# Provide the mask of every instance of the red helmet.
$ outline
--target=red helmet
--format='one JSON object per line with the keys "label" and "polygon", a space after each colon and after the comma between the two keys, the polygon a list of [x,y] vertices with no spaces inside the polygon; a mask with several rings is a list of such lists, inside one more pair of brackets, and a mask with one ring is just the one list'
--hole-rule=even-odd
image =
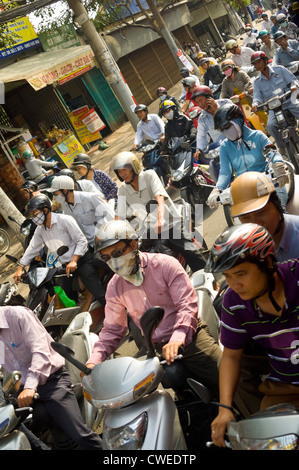
{"label": "red helmet", "polygon": [[229,228],[219,235],[215,241],[210,251],[209,257],[205,267],[205,272],[223,272],[228,270],[241,263],[248,261],[259,263],[263,263],[267,256],[271,255],[276,261],[276,253],[274,241],[268,231],[263,227],[256,224],[247,223],[235,226]]}
{"label": "red helmet", "polygon": [[256,51],[258,52],[254,52],[251,57],[251,64],[254,64],[255,61],[260,59],[264,59],[266,62],[267,64],[268,60],[267,55],[266,56],[265,52],[261,51]]}
{"label": "red helmet", "polygon": [[167,91],[166,88],[162,87],[158,87],[156,91],[156,95],[158,96],[160,94],[164,94],[166,93],[167,95]]}
{"label": "red helmet", "polygon": [[199,96],[203,96],[208,98],[209,97],[213,97],[213,95],[212,90],[207,86],[203,85],[201,86],[195,87],[195,88],[191,97],[191,98],[193,101],[195,97]]}

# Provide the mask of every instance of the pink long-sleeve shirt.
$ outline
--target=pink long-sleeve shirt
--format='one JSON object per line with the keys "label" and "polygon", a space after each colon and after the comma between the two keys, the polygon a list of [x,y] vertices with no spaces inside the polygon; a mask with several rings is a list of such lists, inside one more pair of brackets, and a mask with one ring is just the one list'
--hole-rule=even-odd
{"label": "pink long-sleeve shirt", "polygon": [[184,269],[176,259],[168,255],[151,253],[141,253],[141,263],[144,279],[142,285],[136,286],[115,274],[109,283],[107,287],[104,325],[94,346],[91,356],[87,362],[95,364],[102,362],[117,348],[120,341],[125,335],[127,328],[127,309],[136,324],[141,330],[140,319],[147,309],[154,306],[162,307],[165,311],[163,319],[154,333],[153,340],[157,343],[173,341],[180,341],[185,345],[190,343],[197,329],[198,317],[198,306],[197,295]]}

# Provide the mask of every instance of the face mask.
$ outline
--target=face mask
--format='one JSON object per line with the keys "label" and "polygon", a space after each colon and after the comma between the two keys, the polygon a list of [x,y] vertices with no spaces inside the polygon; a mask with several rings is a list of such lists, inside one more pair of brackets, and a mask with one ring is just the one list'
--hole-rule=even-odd
{"label": "face mask", "polygon": [[233,70],[231,67],[227,69],[222,72],[228,77],[230,77],[232,74]]}
{"label": "face mask", "polygon": [[166,99],[167,95],[165,94],[164,94],[160,96],[160,99],[162,102]]}
{"label": "face mask", "polygon": [[228,129],[224,129],[222,132],[222,133],[228,140],[233,141],[240,139],[242,134],[241,129],[239,125],[232,121],[231,120],[231,125]]}
{"label": "face mask", "polygon": [[131,274],[136,262],[136,250],[135,250],[125,255],[121,256],[117,258],[111,258],[107,263],[110,268],[117,274],[122,277],[126,280],[137,286],[141,285],[143,281],[143,276],[142,272],[140,268],[138,270],[135,274]]}
{"label": "face mask", "polygon": [[45,220],[45,214],[43,213],[39,213],[39,214],[32,218],[32,222],[33,222],[38,226],[44,225],[43,224]]}
{"label": "face mask", "polygon": [[246,33],[249,38],[251,35],[251,31],[249,31]]}
{"label": "face mask", "polygon": [[174,111],[172,110],[168,111],[170,112],[165,113],[164,117],[165,116],[167,120],[172,120],[174,116]]}
{"label": "face mask", "polygon": [[57,203],[61,204],[61,203],[65,202],[65,197],[63,195],[59,194],[60,195],[56,195],[54,196]]}
{"label": "face mask", "polygon": [[283,27],[283,28],[287,26],[287,22],[283,22],[282,24],[281,22],[281,27]]}

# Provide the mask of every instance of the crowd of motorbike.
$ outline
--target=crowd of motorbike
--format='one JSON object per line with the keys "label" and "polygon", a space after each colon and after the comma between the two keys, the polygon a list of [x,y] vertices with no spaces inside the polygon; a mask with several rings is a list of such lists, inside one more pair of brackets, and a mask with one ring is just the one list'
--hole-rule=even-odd
{"label": "crowd of motorbike", "polygon": [[[53,338],[52,347],[64,357],[84,420],[89,428],[95,430],[101,423],[104,450],[182,450],[197,451],[213,447],[210,442],[210,423],[217,413],[218,406],[223,406],[208,395],[209,391],[185,370],[180,363],[180,357],[169,367],[156,352],[152,339],[153,334],[165,312],[157,306],[145,312],[141,321],[146,349],[145,354],[141,358],[127,357],[112,357],[90,370],[85,365],[98,335],[90,329],[92,311],[102,307],[93,299],[81,306],[64,298],[58,282],[66,273],[58,258],[68,251],[68,247],[62,245],[50,265],[46,265],[47,254],[42,253],[39,259],[34,261],[21,278],[29,287],[28,299],[19,296],[15,285],[10,282],[0,285],[0,305],[23,305],[31,309]],[[142,153],[141,159],[144,170],[152,169],[156,172],[165,188],[177,190],[184,202],[183,207],[189,208],[194,221],[195,208],[199,204],[205,204],[217,181],[215,175],[219,169],[219,153],[221,142],[211,143],[204,153],[201,149],[201,160],[195,160],[196,141],[185,136],[171,138],[165,150],[159,140],[143,143],[136,151]],[[230,423],[227,432],[227,448],[240,449],[286,448],[293,445],[292,435],[298,435],[298,414],[295,408],[289,405],[262,412],[246,420],[234,409],[235,422]],[[52,424],[43,414],[38,430],[32,423],[32,408],[19,409],[15,397],[22,375],[16,370],[4,378],[2,402],[0,409],[0,450],[33,449],[50,449],[53,444],[53,437],[46,436]],[[252,98],[248,89],[237,91],[230,99],[243,111],[248,128],[260,129],[266,134],[267,109],[273,110],[288,150],[286,165],[290,178],[287,186],[289,203],[294,195],[295,175],[299,174],[298,149],[299,136],[296,122],[288,116],[281,104],[292,96],[290,91],[260,105],[260,110],[266,110],[262,118],[260,114],[251,112]],[[217,305],[224,291],[217,283],[213,275],[202,270],[190,274],[191,281],[197,293],[199,316],[207,325],[216,342],[220,344],[220,313]],[[219,195],[219,203],[223,206],[228,226],[239,222],[230,215],[230,188]],[[201,109],[191,102],[185,113],[196,128]],[[34,232],[32,221],[25,220],[19,230],[25,235],[27,247]],[[74,444],[55,436],[55,449],[71,449]],[[215,58],[221,60],[225,58],[227,52],[216,46]],[[215,94],[220,93],[221,86],[209,83]],[[138,345],[138,338],[132,325],[131,337]],[[10,255],[5,256],[18,266],[18,260]],[[266,172],[272,177],[271,161]],[[85,374],[82,389],[80,371]],[[254,48],[260,49],[260,41],[254,43]],[[253,70],[246,69],[248,76],[253,75]],[[8,251],[9,245],[7,241],[3,253]],[[34,406],[39,406],[37,395]]]}

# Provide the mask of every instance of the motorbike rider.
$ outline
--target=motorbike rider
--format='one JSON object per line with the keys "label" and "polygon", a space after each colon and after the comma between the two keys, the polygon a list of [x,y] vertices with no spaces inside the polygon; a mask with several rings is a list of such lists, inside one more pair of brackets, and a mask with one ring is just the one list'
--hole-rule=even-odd
{"label": "motorbike rider", "polygon": [[252,81],[248,74],[235,65],[232,59],[225,59],[221,65],[221,69],[224,73],[225,77],[222,83],[222,87],[220,95],[220,98],[229,98],[237,93],[240,93],[245,91],[252,92]]}
{"label": "motorbike rider", "polygon": [[[187,67],[182,67],[180,70],[180,74],[183,79],[189,77],[193,78],[195,80],[196,86],[199,86],[200,84],[199,78],[195,75],[190,73],[190,72]],[[186,94],[186,90],[182,84],[181,94],[179,100],[179,102],[181,102],[185,101]]]}
{"label": "motorbike rider", "polygon": [[[220,85],[225,77],[221,70],[219,65],[218,64],[214,65],[212,65],[209,58],[207,57],[208,58],[203,58],[200,60],[200,64],[205,71],[203,78],[204,80],[204,84],[205,86],[209,86],[210,82],[214,85]],[[220,94],[221,88],[218,91],[218,95]],[[216,96],[214,92],[215,99],[216,98],[220,97]]]}
{"label": "motorbike rider", "polygon": [[259,33],[259,38],[261,39],[262,43],[260,50],[264,52],[269,60],[274,58],[274,56],[275,52],[278,47],[278,46],[274,40],[270,35],[270,32],[266,30],[261,30]]}
{"label": "motorbike rider", "polygon": [[41,160],[42,159],[35,158],[32,150],[25,150],[22,156],[25,161],[25,167],[29,174],[31,179],[35,182],[39,184],[47,182],[49,176],[53,174],[51,170],[47,170],[44,168],[48,168],[52,169],[58,163],[55,161],[53,162]]}
{"label": "motorbike rider", "polygon": [[140,319],[143,314],[150,306],[157,305],[161,306],[165,311],[163,319],[154,333],[153,340],[157,348],[158,352],[162,353],[168,365],[172,363],[180,348],[184,346],[182,363],[201,380],[209,384],[213,392],[217,394],[218,380],[218,364],[221,358],[221,351],[219,346],[208,332],[205,325],[198,317],[198,308],[197,295],[184,269],[176,259],[170,256],[159,253],[144,253],[138,250],[138,239],[137,234],[128,221],[117,220],[108,223],[97,232],[95,244],[95,249],[102,260],[106,262],[115,273],[108,285],[107,289],[104,325],[94,346],[91,356],[87,362],[87,367],[92,367],[96,364],[105,360],[117,347],[119,342],[126,332],[127,328],[127,310],[140,330]]}
{"label": "motorbike rider", "polygon": [[282,31],[286,34],[289,39],[297,39],[299,33],[299,29],[297,25],[294,23],[290,21],[288,21],[288,19],[286,15],[282,13],[276,15],[276,21],[279,26],[279,27],[278,31]]}
{"label": "motorbike rider", "polygon": [[273,25],[272,26],[272,27],[270,31],[271,36],[273,37],[273,36],[278,30],[280,26],[277,22],[276,17],[276,15],[274,14],[270,16],[270,20],[271,20]]}
{"label": "motorbike rider", "polygon": [[94,192],[76,191],[73,179],[67,175],[55,176],[48,191],[53,193],[57,202],[61,204],[62,209],[64,213],[72,216],[77,222],[87,239],[90,248],[93,248],[95,232],[97,224],[103,224],[115,218],[115,212],[107,202]]}
{"label": "motorbike rider", "polygon": [[272,21],[271,20],[266,12],[263,12],[261,16],[263,20],[261,24],[261,26],[260,31],[265,30],[269,32],[269,34],[273,25]]}
{"label": "motorbike rider", "polygon": [[285,67],[289,66],[291,62],[299,62],[299,43],[297,40],[288,38],[285,32],[279,30],[274,36],[273,38],[275,42],[279,47],[275,52],[274,61],[276,65],[281,65]]}
{"label": "motorbike rider", "polygon": [[187,77],[182,80],[182,84],[184,87],[186,91],[185,101],[182,107],[182,112],[185,113],[189,107],[191,103],[192,99],[191,101],[192,94],[196,86],[196,80],[191,77]]}
{"label": "motorbike rider", "polygon": [[297,2],[292,3],[291,7],[292,11],[291,22],[295,24],[296,24],[297,27],[299,27],[299,2],[295,1]]}
{"label": "motorbike rider", "polygon": [[249,47],[254,50],[255,50],[257,46],[256,41],[258,38],[258,34],[257,32],[252,30],[252,28],[249,24],[245,26],[246,36],[244,41],[244,45],[245,47]]}
{"label": "motorbike rider", "polygon": [[299,234],[299,215],[284,213],[273,183],[268,176],[260,172],[250,171],[240,175],[231,183],[231,194],[232,202],[231,211],[232,217],[238,217],[241,223],[254,223],[265,227],[273,238],[276,249],[278,262],[282,262],[290,259],[299,257],[299,247],[297,242]]}
{"label": "motorbike rider", "polygon": [[91,158],[86,154],[82,153],[78,153],[75,157],[71,165],[71,169],[76,171],[80,174],[79,184],[82,185],[82,189],[85,188],[84,191],[86,191],[86,183],[83,183],[84,179],[92,182],[96,188],[98,190],[102,192],[106,201],[111,201],[111,205],[114,206],[114,203],[117,199],[117,192],[118,190],[117,185],[108,174],[101,170],[95,169],[92,165]]}
{"label": "motorbike rider", "polygon": [[140,120],[137,125],[137,129],[132,150],[134,152],[137,148],[143,141],[148,140],[154,141],[159,140],[162,144],[164,140],[165,129],[164,131],[164,124],[161,118],[156,114],[149,114],[147,106],[142,104],[136,106],[134,111]]}
{"label": "motorbike rider", "polygon": [[235,64],[236,65],[241,68],[242,67],[251,65],[251,57],[254,53],[253,49],[249,47],[240,46],[236,40],[232,39],[230,39],[230,40],[226,42],[226,50],[230,52],[231,52],[232,56],[231,58]]}
{"label": "motorbike rider", "polygon": [[193,123],[193,121],[184,114],[178,112],[177,108],[174,102],[170,100],[165,100],[162,104],[161,110],[162,114],[166,119],[167,121],[165,125],[165,138],[162,146],[162,150],[167,149],[168,140],[172,137],[181,137],[185,136],[187,140],[193,142],[195,139],[196,133],[196,129]]}
{"label": "motorbike rider", "polygon": [[[222,99],[215,100],[212,91],[209,87],[203,85],[195,88],[192,97],[193,101],[203,110],[199,116],[198,121],[196,141],[196,147],[197,151],[193,154],[193,158],[197,161],[202,157],[202,153],[207,152],[209,147],[210,142],[221,142],[224,137],[214,126],[214,119],[213,117],[217,109],[227,103],[230,103],[230,100]],[[213,176],[214,180],[217,180],[217,176],[219,171],[218,167],[210,165],[210,170]]]}
{"label": "motorbike rider", "polygon": [[[285,92],[289,89],[291,83],[296,81],[295,75],[288,71],[285,67],[277,65],[269,66],[267,57],[265,53],[261,51],[256,51],[252,58],[252,62],[259,75],[255,78],[253,86],[253,95],[252,112],[255,113],[257,111],[258,105],[266,101],[280,93],[281,94]],[[279,125],[275,117],[274,111],[270,109],[268,112],[267,128],[271,136],[274,138],[280,153],[284,154],[285,152],[283,140],[279,131]],[[291,98],[282,104],[282,109],[288,109],[298,120],[299,116],[299,110],[297,106],[291,102]]]}
{"label": "motorbike rider", "polygon": [[178,111],[180,111],[180,105],[178,101],[174,96],[170,96],[167,91],[166,88],[162,87],[158,87],[156,93],[157,97],[161,98],[160,99],[159,109],[158,116],[162,118],[163,114],[162,110],[161,110],[163,102],[166,100],[168,100],[172,101],[175,105]]}
{"label": "motorbike rider", "polygon": [[[53,425],[56,429],[52,436],[55,444],[55,435],[57,434],[66,441],[71,438],[73,442],[69,446],[73,448],[75,442],[81,450],[102,450],[102,440],[97,434],[88,429],[84,422],[74,393],[69,374],[65,366],[65,360],[51,348],[52,338],[32,311],[22,306],[0,306],[0,346],[2,351],[1,358],[1,364],[8,374],[18,369],[22,374],[21,389],[17,395],[18,408],[33,406],[33,427],[35,423],[37,410],[43,405],[53,421]],[[39,394],[39,400],[34,400],[35,393]]]}
{"label": "motorbike rider", "polygon": [[152,213],[155,235],[151,232],[151,236],[156,240],[158,239],[171,248],[180,252],[184,257],[193,272],[202,268],[204,263],[201,251],[201,240],[194,241],[186,237],[182,225],[182,217],[163,186],[156,172],[152,170],[141,171],[141,166],[138,159],[134,153],[130,152],[121,152],[111,161],[111,170],[113,170],[121,182],[119,189],[119,200],[116,215],[119,219],[128,219],[133,216],[143,222],[146,215],[145,205],[153,200],[157,200],[157,215]]}
{"label": "motorbike rider", "polygon": [[[261,409],[280,403],[290,402],[298,407],[299,402],[298,371],[297,361],[291,358],[296,352],[298,336],[298,316],[293,314],[297,309],[299,299],[297,286],[299,275],[298,259],[278,264],[273,239],[264,227],[254,224],[243,224],[227,229],[217,237],[210,252],[206,267],[207,272],[222,272],[229,286],[223,297],[223,306],[221,314],[221,341],[224,347],[220,368],[220,403],[231,407],[239,379],[244,348],[252,337],[268,356],[270,374],[263,378],[255,393],[262,394]],[[212,439],[215,445],[224,447],[224,436],[228,422],[235,418],[228,408],[219,407],[218,415],[211,425]]]}
{"label": "motorbike rider", "polygon": [[244,115],[239,107],[232,103],[224,105],[216,111],[214,118],[215,128],[221,131],[226,138],[221,144],[220,149],[220,173],[215,187],[208,197],[207,204],[212,208],[217,207],[220,192],[229,186],[233,174],[239,175],[248,171],[257,171],[264,172],[267,165],[267,161],[264,152],[273,148],[274,153],[272,157],[274,176],[278,178],[279,186],[277,190],[285,207],[287,200],[287,194],[284,186],[288,181],[288,176],[285,169],[281,155],[276,151],[275,147],[267,136],[261,131],[249,129],[246,125]]}
{"label": "motorbike rider", "polygon": [[16,283],[20,282],[25,268],[39,253],[41,249],[45,246],[55,255],[61,246],[67,246],[69,249],[65,254],[59,257],[60,262],[66,266],[66,270],[67,278],[63,278],[63,287],[68,297],[76,301],[79,293],[73,290],[73,279],[69,276],[72,272],[80,278],[84,285],[102,305],[105,305],[105,291],[101,284],[98,276],[98,272],[93,261],[93,254],[89,251],[87,239],[72,216],[52,212],[51,201],[47,196],[42,194],[32,198],[27,205],[26,217],[31,219],[37,226],[30,242],[19,262],[19,267],[13,276]]}

